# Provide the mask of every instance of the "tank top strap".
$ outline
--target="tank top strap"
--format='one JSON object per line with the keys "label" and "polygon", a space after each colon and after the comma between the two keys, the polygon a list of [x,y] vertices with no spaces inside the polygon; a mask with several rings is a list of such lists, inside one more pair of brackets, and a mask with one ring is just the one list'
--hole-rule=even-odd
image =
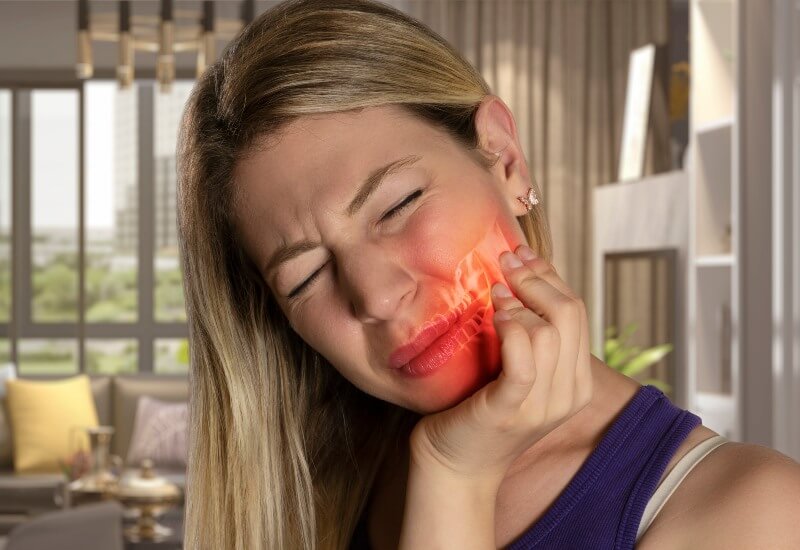
{"label": "tank top strap", "polygon": [[698,463],[716,448],[729,441],[726,437],[717,434],[699,443],[683,456],[664,479],[648,502],[638,528],[636,538],[637,542],[650,526],[657,515],[680,484]]}

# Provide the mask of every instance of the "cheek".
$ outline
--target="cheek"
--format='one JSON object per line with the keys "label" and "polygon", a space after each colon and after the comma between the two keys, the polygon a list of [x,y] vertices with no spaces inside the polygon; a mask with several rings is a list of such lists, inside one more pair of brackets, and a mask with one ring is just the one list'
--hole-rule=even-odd
{"label": "cheek", "polygon": [[305,342],[319,353],[347,378],[352,381],[355,375],[354,370],[354,365],[358,365],[368,354],[363,334],[357,321],[347,317],[345,305],[332,302],[323,304],[319,301],[310,308],[304,308],[301,316],[296,319],[296,331]]}
{"label": "cheek", "polygon": [[409,260],[415,265],[421,266],[429,272],[440,272],[443,277],[451,277],[454,267],[485,234],[498,215],[499,210],[492,196],[481,194],[449,201],[440,200],[424,206],[416,213],[403,233],[404,240],[409,252]]}

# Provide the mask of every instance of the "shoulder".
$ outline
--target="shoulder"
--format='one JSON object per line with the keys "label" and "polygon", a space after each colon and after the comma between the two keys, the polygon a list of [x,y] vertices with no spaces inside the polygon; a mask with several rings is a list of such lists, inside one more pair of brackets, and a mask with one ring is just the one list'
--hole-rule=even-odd
{"label": "shoulder", "polygon": [[[651,529],[660,524],[649,539],[654,542],[667,536],[672,539],[673,548],[696,546],[698,540],[703,540],[703,547],[708,549],[763,548],[779,549],[800,548],[800,530],[797,525],[800,514],[800,464],[780,452],[761,445],[727,442],[703,459],[678,488],[657,517]],[[675,533],[683,533],[682,541],[675,541]],[[652,548],[661,544],[647,544]]]}
{"label": "shoulder", "polygon": [[720,548],[752,547],[771,548],[800,548],[800,531],[797,524],[800,513],[800,464],[778,451],[759,445],[739,443],[733,444],[728,443],[726,452],[720,454],[718,461],[728,474],[727,479],[718,477],[714,483],[716,490],[703,496],[702,533],[714,532]]}

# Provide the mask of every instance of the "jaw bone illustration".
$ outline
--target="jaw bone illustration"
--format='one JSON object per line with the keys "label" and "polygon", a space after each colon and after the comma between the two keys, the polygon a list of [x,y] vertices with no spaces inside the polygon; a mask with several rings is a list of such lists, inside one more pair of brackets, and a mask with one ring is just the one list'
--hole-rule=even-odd
{"label": "jaw bone illustration", "polygon": [[453,283],[446,298],[447,311],[457,311],[459,317],[468,310],[476,312],[471,319],[463,325],[456,337],[456,352],[462,348],[478,334],[479,339],[475,350],[478,354],[478,361],[489,370],[493,370],[499,356],[499,342],[492,323],[486,321],[491,319],[494,310],[491,302],[490,291],[492,285],[497,282],[508,284],[498,265],[498,257],[503,252],[512,249],[497,222],[493,222],[485,235],[458,264],[455,270]]}

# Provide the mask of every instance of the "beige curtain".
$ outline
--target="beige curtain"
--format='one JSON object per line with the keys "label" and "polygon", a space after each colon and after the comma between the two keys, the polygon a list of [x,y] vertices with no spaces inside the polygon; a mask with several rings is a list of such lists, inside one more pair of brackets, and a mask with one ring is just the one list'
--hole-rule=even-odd
{"label": "beige curtain", "polygon": [[[669,0],[411,0],[390,2],[430,26],[455,46],[478,68],[495,93],[512,108],[531,172],[540,186],[553,237],[554,264],[566,281],[584,300],[590,312],[596,297],[592,295],[591,250],[592,188],[616,181],[629,51],[650,42],[665,44],[669,35]],[[662,89],[655,90],[653,99],[650,136],[645,161],[646,175],[670,169],[668,104]]]}

